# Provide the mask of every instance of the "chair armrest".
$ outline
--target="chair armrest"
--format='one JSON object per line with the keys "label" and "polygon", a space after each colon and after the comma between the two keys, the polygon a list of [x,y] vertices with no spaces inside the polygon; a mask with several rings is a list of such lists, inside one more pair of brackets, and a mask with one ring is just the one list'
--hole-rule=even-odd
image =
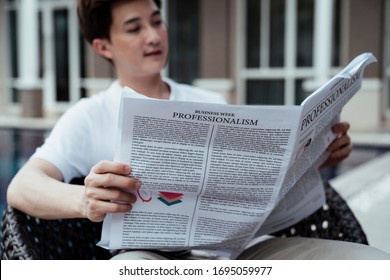
{"label": "chair armrest", "polygon": [[344,199],[331,187],[329,183],[325,183],[326,204],[311,215],[290,227],[274,233],[270,235],[281,237],[289,237],[298,236],[316,238],[339,240],[364,244],[368,244],[368,241],[363,229]]}
{"label": "chair armrest", "polygon": [[[1,259],[71,259],[75,260],[82,259],[109,259],[111,255],[108,250],[95,246],[100,238],[102,223],[94,223],[86,219],[45,220],[32,217],[9,206],[4,211],[2,222]],[[272,234],[281,237],[301,236],[305,237],[340,240],[364,244],[368,244],[366,236],[359,222],[345,201],[329,184],[325,184],[326,204],[308,217],[290,227]]]}
{"label": "chair armrest", "polygon": [[91,259],[107,259],[111,257],[110,252],[95,245],[100,240],[100,236],[102,223],[94,223],[86,219],[45,220],[32,217],[18,210],[8,206],[4,212],[2,220],[2,228],[1,259],[30,259],[61,260],[74,259],[72,260]]}

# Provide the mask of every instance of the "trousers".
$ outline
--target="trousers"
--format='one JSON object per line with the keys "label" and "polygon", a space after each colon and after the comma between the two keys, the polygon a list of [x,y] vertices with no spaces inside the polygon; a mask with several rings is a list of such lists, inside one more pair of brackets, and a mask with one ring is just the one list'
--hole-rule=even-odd
{"label": "trousers", "polygon": [[[390,260],[390,254],[371,246],[356,243],[341,241],[299,237],[283,238],[276,238],[276,237],[261,241],[251,246],[242,252],[237,258],[241,260]],[[134,250],[136,251],[125,251],[114,256],[112,260],[156,260],[179,259],[197,259],[197,256],[190,253],[173,255],[152,251]]]}

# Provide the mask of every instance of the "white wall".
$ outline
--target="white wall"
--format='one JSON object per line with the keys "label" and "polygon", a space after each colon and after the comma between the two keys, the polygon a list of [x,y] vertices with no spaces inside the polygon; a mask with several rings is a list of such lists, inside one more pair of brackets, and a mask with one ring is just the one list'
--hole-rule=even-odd
{"label": "white wall", "polygon": [[381,98],[380,94],[381,90],[381,83],[379,79],[364,79],[363,82],[362,87],[350,101],[346,105],[343,110],[341,115],[341,119],[347,121],[351,124],[351,131],[374,131],[378,129],[381,125],[381,114],[380,110],[381,106]]}
{"label": "white wall", "polygon": [[4,8],[4,2],[6,1],[0,1],[0,63],[0,76],[0,113],[4,111],[6,106],[6,86],[5,88],[6,76],[5,70],[6,64],[5,48],[6,36],[6,20]]}

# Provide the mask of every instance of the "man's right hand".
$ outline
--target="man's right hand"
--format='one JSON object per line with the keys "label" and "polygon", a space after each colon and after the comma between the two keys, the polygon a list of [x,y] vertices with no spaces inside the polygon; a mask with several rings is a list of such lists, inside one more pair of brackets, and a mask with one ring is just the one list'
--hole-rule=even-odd
{"label": "man's right hand", "polygon": [[87,218],[95,222],[99,222],[103,220],[107,213],[122,213],[131,211],[132,205],[136,200],[136,196],[128,191],[135,191],[140,188],[141,184],[138,180],[129,176],[132,171],[131,167],[127,164],[123,163],[107,161],[101,161],[94,166],[84,181],[85,187],[85,194],[84,213]]}

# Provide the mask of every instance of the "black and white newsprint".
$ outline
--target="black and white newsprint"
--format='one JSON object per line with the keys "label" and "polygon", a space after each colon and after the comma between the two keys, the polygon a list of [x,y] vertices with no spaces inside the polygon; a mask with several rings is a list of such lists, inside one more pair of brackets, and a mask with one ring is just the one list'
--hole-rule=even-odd
{"label": "black and white newsprint", "polygon": [[338,74],[311,95],[299,106],[267,106],[212,104],[208,103],[158,100],[143,97],[126,87],[123,92],[119,123],[115,161],[130,163],[133,169],[132,175],[142,182],[142,188],[136,192],[137,201],[130,213],[107,215],[104,221],[100,246],[109,249],[155,249],[168,250],[197,249],[206,250],[223,258],[234,258],[255,238],[292,225],[321,207],[324,202],[324,191],[318,167],[327,156],[326,148],[335,137],[330,127],[337,122],[342,108],[361,87],[365,67],[377,59],[370,53],[364,53],[356,58]]}

